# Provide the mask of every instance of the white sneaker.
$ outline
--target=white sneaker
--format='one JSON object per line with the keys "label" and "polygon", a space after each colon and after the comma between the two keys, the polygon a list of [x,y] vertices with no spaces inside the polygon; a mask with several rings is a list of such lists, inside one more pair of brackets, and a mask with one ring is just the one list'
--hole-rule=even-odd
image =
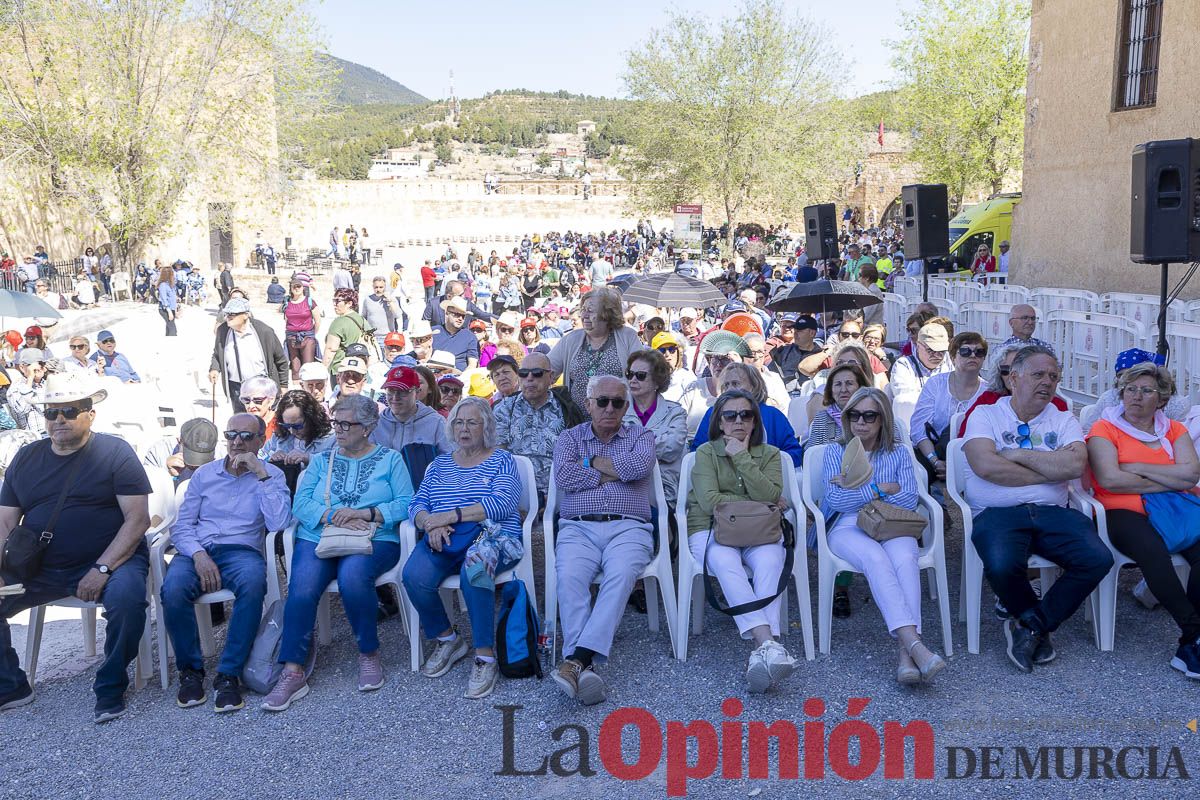
{"label": "white sneaker", "polygon": [[438,640],[433,653],[429,656],[421,670],[421,674],[426,677],[433,678],[441,677],[450,671],[456,662],[466,656],[469,648],[466,639],[460,635],[456,635],[455,639],[451,641]]}
{"label": "white sneaker", "polygon": [[1144,578],[1136,585],[1132,591],[1134,598],[1142,605],[1149,610],[1153,610],[1159,606],[1157,599],[1148,587]]}
{"label": "white sneaker", "polygon": [[497,661],[485,662],[478,658],[474,660],[467,688],[463,696],[468,699],[479,699],[489,696],[493,691],[497,680],[498,666]]}
{"label": "white sneaker", "polygon": [[746,675],[751,693],[761,693],[787,678],[795,670],[795,661],[780,643],[770,639],[754,650],[750,655]]}

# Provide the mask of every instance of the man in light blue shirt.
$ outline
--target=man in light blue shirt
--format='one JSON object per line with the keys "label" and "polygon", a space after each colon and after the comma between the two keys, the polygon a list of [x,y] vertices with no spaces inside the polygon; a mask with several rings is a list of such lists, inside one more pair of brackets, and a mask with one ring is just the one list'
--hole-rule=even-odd
{"label": "man in light blue shirt", "polygon": [[182,708],[204,704],[208,698],[204,685],[203,660],[193,603],[202,594],[228,589],[236,596],[214,685],[216,712],[235,711],[244,706],[239,680],[256,635],[267,589],[266,564],[263,551],[265,530],[280,530],[290,523],[290,496],[282,470],[257,458],[265,438],[265,423],[258,417],[245,413],[232,416],[224,432],[229,454],[222,460],[215,460],[198,468],[191,478],[170,538],[178,554],[171,562],[162,587],[164,619],[175,650],[180,686],[176,703]]}
{"label": "man in light blue shirt", "polygon": [[115,336],[110,330],[102,330],[96,335],[97,349],[90,356],[91,362],[103,363],[103,375],[110,377],[115,377],[126,383],[140,382],[140,378],[125,355],[116,352]]}

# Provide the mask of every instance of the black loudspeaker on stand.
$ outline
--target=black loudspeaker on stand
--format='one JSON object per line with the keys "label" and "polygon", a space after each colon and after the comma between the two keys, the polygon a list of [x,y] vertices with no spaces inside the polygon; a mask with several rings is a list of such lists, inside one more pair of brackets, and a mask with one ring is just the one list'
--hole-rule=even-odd
{"label": "black loudspeaker on stand", "polygon": [[836,258],[838,253],[837,238],[836,207],[831,203],[804,207],[804,218],[806,241],[805,247],[809,260],[827,260]]}
{"label": "black loudspeaker on stand", "polygon": [[[1130,257],[1133,262],[1161,265],[1158,354],[1167,356],[1166,323],[1168,304],[1168,264],[1200,261],[1200,140],[1190,138],[1150,142],[1135,147],[1132,158]],[[1175,290],[1174,296],[1194,271],[1194,267]]]}
{"label": "black loudspeaker on stand", "polygon": [[928,301],[929,259],[947,257],[949,253],[949,216],[947,188],[945,184],[916,184],[902,187],[902,198],[905,260],[923,259],[923,300]]}

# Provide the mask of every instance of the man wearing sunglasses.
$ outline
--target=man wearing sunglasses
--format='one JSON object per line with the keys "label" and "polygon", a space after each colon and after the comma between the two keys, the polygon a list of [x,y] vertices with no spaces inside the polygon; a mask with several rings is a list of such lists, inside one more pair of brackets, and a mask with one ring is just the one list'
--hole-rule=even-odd
{"label": "man wearing sunglasses", "polygon": [[[623,379],[602,374],[589,379],[586,396],[591,421],[566,430],[558,440],[554,452],[555,484],[562,493],[559,505],[556,544],[558,605],[562,623],[564,660],[551,676],[567,695],[589,706],[603,701],[607,695],[604,681],[592,668],[607,660],[614,635],[636,581],[653,555],[650,498],[653,492],[652,475],[656,457],[653,434],[638,425],[623,423],[629,392]],[[599,576],[599,590],[593,605],[590,584]]]}
{"label": "man wearing sunglasses", "polygon": [[952,371],[953,363],[949,355],[950,339],[947,329],[942,323],[930,321],[919,329],[915,350],[912,355],[902,357],[893,365],[889,387],[893,400],[893,411],[896,419],[901,421],[906,430],[921,392],[930,377]]}
{"label": "man wearing sunglasses", "polygon": [[235,597],[214,684],[216,713],[240,710],[244,705],[239,679],[256,635],[268,585],[263,539],[267,530],[282,530],[290,521],[291,496],[282,469],[257,457],[258,451],[266,443],[265,426],[260,418],[249,413],[231,416],[223,433],[228,455],[199,467],[191,477],[170,539],[178,554],[170,563],[162,585],[164,622],[174,648],[179,678],[177,704],[181,709],[201,705],[207,701],[203,661],[193,602],[203,594],[227,588]]}
{"label": "man wearing sunglasses", "polygon": [[529,458],[533,465],[539,494],[545,497],[556,441],[566,427],[563,405],[550,391],[553,376],[548,356],[535,352],[527,356],[515,372],[520,391],[500,401],[494,407],[498,447]]}
{"label": "man wearing sunglasses", "polygon": [[[1012,395],[990,405],[977,407],[967,423],[963,449],[967,459],[966,497],[974,517],[972,541],[982,561],[989,584],[1010,616],[1004,621],[1008,657],[1021,671],[1027,672],[1056,658],[1051,633],[1070,617],[1113,567],[1112,554],[1098,538],[1090,518],[1067,506],[1069,482],[1081,476],[1088,460],[1080,425],[1073,415],[1051,405],[1062,371],[1054,353],[1035,345],[1018,351],[1011,368]],[[1064,572],[1039,600],[1027,577],[1027,558],[1033,553],[1056,563]]]}
{"label": "man wearing sunglasses", "polygon": [[477,366],[480,358],[480,347],[477,337],[465,325],[468,310],[466,301],[461,297],[455,297],[442,303],[444,314],[444,325],[432,328],[432,346],[435,351],[445,351],[453,355],[456,368],[461,371]]}
{"label": "man wearing sunglasses", "polygon": [[[96,378],[79,373],[55,373],[46,379],[40,401],[46,421],[47,438],[21,447],[8,468],[0,495],[0,547],[18,523],[38,533],[47,529],[63,492],[65,497],[39,572],[24,578],[25,593],[0,598],[0,711],[32,702],[33,694],[13,648],[7,620],[21,611],[68,596],[103,605],[107,622],[104,655],[93,682],[96,699],[94,721],[100,723],[124,715],[129,665],[137,655],[146,619],[146,582],[150,563],[144,536],[150,524],[148,499],[152,487],[132,448],[121,438],[91,432],[97,414],[93,407],[104,400],[107,392],[95,389]],[[14,582],[11,576],[3,576],[0,582]]]}
{"label": "man wearing sunglasses", "polygon": [[97,349],[91,354],[90,359],[100,365],[102,374],[111,377],[116,377],[125,383],[140,383],[140,378],[125,355],[116,351],[115,337],[110,330],[101,330],[96,337]]}

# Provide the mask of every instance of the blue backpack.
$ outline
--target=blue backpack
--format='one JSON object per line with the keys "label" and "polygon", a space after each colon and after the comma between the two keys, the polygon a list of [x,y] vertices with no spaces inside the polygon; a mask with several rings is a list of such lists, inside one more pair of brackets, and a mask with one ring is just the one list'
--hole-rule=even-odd
{"label": "blue backpack", "polygon": [[540,680],[543,676],[538,649],[538,640],[541,629],[539,617],[529,598],[524,582],[518,578],[504,583],[500,591],[501,601],[501,611],[497,628],[497,659],[499,672],[507,678],[527,678],[536,675]]}

